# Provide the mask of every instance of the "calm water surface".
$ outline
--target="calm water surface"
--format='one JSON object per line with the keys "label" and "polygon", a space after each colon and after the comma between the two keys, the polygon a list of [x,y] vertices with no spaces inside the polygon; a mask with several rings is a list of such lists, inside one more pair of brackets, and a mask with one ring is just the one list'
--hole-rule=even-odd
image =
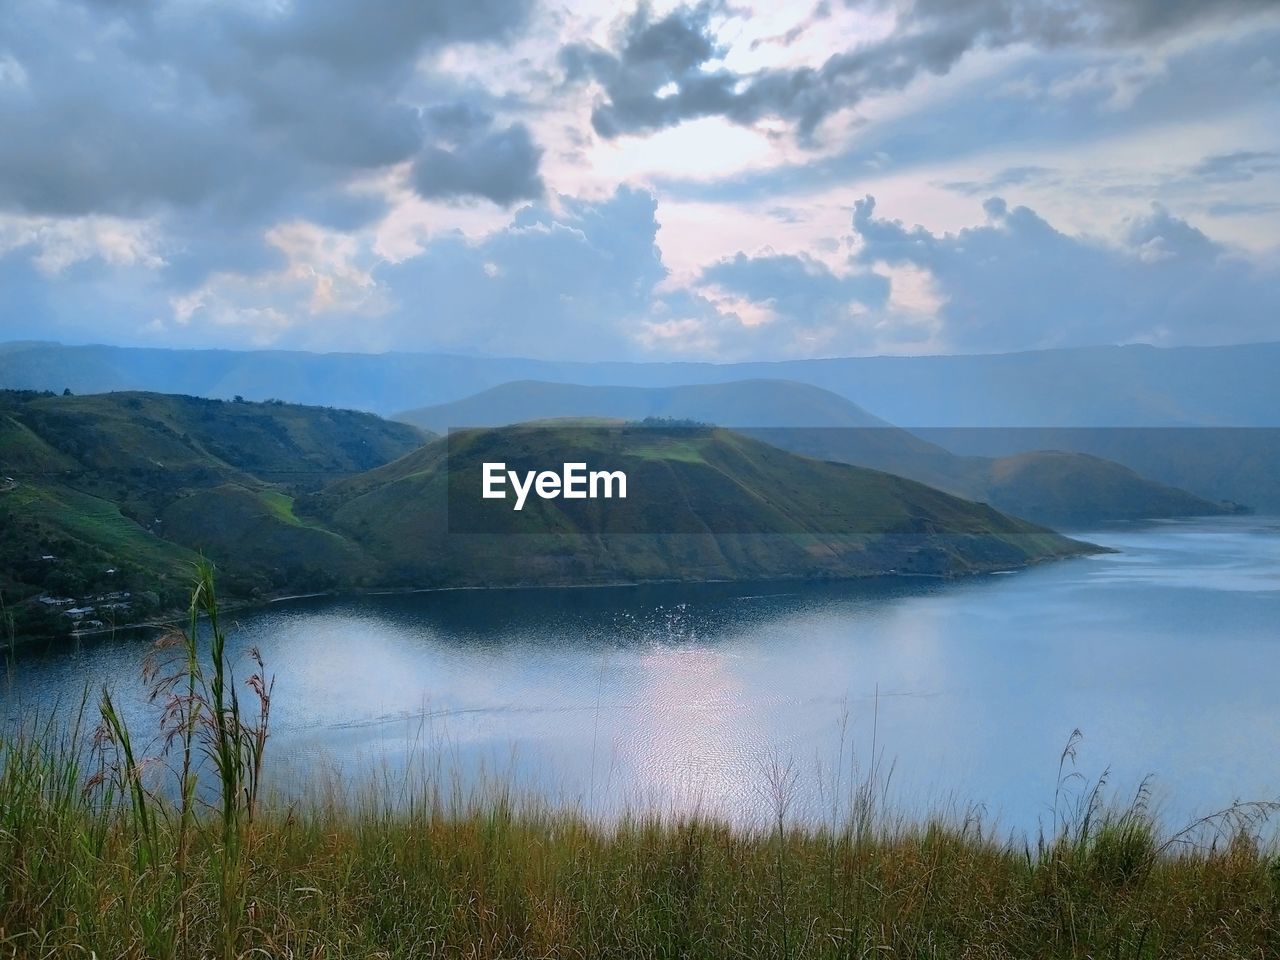
{"label": "calm water surface", "polygon": [[[847,785],[851,753],[865,773],[874,743],[892,777],[889,792],[906,812],[976,804],[1007,828],[1031,828],[1049,816],[1062,748],[1075,728],[1084,734],[1076,769],[1093,778],[1108,769],[1117,795],[1130,791],[1149,773],[1164,817],[1175,824],[1240,799],[1280,799],[1280,519],[1253,518],[1165,523],[1085,534],[1119,552],[960,582],[893,579],[861,584],[712,585],[447,593],[281,602],[237,617],[231,643],[241,652],[256,644],[278,676],[271,747],[273,763],[290,784],[330,771],[392,770],[425,763],[456,771],[468,783],[482,770],[500,773],[533,790],[604,812],[639,801],[752,818],[771,808],[766,766],[776,757],[795,764],[797,817],[828,815],[835,766]],[[112,684],[140,727],[148,709],[138,674],[149,643],[139,638],[84,643],[79,649],[21,655],[0,687],[9,719],[77,700],[85,685]]]}

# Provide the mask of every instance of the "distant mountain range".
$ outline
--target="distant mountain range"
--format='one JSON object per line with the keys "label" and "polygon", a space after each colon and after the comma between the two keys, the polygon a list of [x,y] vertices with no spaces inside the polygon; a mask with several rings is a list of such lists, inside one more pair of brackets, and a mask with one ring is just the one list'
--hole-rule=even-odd
{"label": "distant mountain range", "polygon": [[1120,463],[1094,456],[1051,449],[1024,449],[1003,457],[962,456],[876,417],[850,401],[815,386],[785,381],[753,380],[719,384],[653,388],[585,386],[527,381],[505,384],[452,403],[399,413],[400,420],[440,433],[454,427],[490,427],[557,417],[612,417],[634,420],[655,417],[697,420],[731,428],[784,449],[811,457],[865,466],[910,478],[1041,524],[1078,527],[1141,518],[1193,516],[1229,512],[1231,507],[1143,477]]}
{"label": "distant mountain range", "polygon": [[903,427],[1214,426],[1280,426],[1280,343],[1214,347],[1107,346],[994,355],[847,358],[740,363],[577,363],[422,354],[318,354],[284,351],[177,350],[25,343],[0,344],[0,387],[90,392],[142,390],[223,398],[271,399],[366,410],[383,414],[454,401],[504,383],[525,380],[613,386],[667,386],[718,383],[748,379],[788,380],[823,387]]}
{"label": "distant mountain range", "polygon": [[824,389],[795,381],[755,379],[720,383],[651,387],[583,385],[529,380],[506,383],[452,402],[395,413],[393,418],[442,434],[455,427],[499,426],[525,421],[572,417],[608,417],[636,421],[647,417],[691,419],[728,427],[834,427],[889,428],[890,424],[843,397]]}

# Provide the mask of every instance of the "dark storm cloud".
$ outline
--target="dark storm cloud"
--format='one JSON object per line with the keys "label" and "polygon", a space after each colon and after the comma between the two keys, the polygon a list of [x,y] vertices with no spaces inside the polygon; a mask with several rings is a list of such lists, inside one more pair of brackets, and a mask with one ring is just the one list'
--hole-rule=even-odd
{"label": "dark storm cloud", "polygon": [[[434,149],[416,108],[396,98],[421,55],[450,43],[504,39],[524,24],[532,0],[386,4],[375,17],[357,0],[296,3],[274,11],[262,4],[76,3],[66,0],[15,0],[0,7],[0,36],[10,64],[0,88],[0,208],[64,217],[94,213],[134,216],[180,211],[247,224],[310,214],[347,226],[380,212],[377,204],[348,195],[350,179]],[[488,140],[497,150],[511,152],[511,137]],[[456,190],[487,189],[487,184],[459,182]],[[472,161],[486,141],[473,145]]]}
{"label": "dark storm cloud", "polygon": [[320,61],[347,75],[356,74],[383,75],[412,60],[426,48],[452,43],[493,40],[508,36],[522,25],[532,4],[526,0],[431,0],[427,2],[393,2],[374,5],[358,0],[309,0],[292,4],[282,15],[270,18],[242,17],[236,21],[236,31],[255,52]]}
{"label": "dark storm cloud", "polygon": [[433,130],[437,144],[425,148],[417,157],[412,172],[412,181],[420,196],[433,199],[446,199],[464,196],[480,196],[506,206],[518,200],[536,199],[544,193],[544,185],[538,172],[542,151],[533,141],[526,127],[521,123],[499,128],[490,114],[459,103],[427,112],[428,127]]}
{"label": "dark storm cloud", "polygon": [[612,49],[578,43],[562,50],[561,61],[568,81],[595,80],[603,92],[592,113],[592,125],[602,137],[656,130],[700,117],[720,116],[744,125],[769,116],[793,121],[801,138],[808,138],[826,117],[872,94],[900,90],[921,74],[945,75],[972,49],[998,49],[1025,42],[1043,47],[1086,46],[1111,47],[1157,40],[1206,22],[1275,8],[1274,0],[1139,0],[1122,4],[1111,0],[1078,0],[1060,5],[1042,0],[917,0],[902,16],[899,27],[889,38],[831,56],[822,66],[764,70],[746,75],[708,65],[721,54],[710,24],[721,5],[707,2],[656,18],[644,3],[620,27]]}

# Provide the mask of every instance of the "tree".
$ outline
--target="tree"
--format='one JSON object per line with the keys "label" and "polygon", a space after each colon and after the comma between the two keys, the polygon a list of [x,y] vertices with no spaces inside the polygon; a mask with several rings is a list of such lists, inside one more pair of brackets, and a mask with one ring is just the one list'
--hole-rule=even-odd
{"label": "tree", "polygon": [[67,397],[73,396],[72,392],[69,387],[65,388],[64,389],[62,396]]}

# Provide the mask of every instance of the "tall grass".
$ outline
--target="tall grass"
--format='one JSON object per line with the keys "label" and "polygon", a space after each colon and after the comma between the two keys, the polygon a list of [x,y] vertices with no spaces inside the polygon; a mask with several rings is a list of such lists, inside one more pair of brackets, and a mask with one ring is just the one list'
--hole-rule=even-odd
{"label": "tall grass", "polygon": [[153,755],[142,756],[109,691],[81,705],[66,717],[33,718],[0,744],[0,957],[477,957],[939,957],[1280,957],[1280,860],[1261,834],[1266,805],[1240,805],[1172,833],[1157,829],[1145,784],[1125,804],[1108,803],[1105,777],[1085,790],[1072,789],[1075,736],[1063,754],[1051,821],[1036,837],[1012,843],[969,815],[905,822],[884,808],[889,776],[874,751],[865,773],[842,756],[831,782],[831,818],[821,825],[799,825],[789,815],[796,769],[779,757],[761,773],[775,818],[759,828],[736,827],[707,816],[672,817],[638,810],[610,820],[525,797],[500,780],[474,792],[434,775],[408,785],[342,784],[289,803],[262,793],[272,683],[255,654],[249,677],[238,681],[228,659],[210,570],[199,571],[186,630],[164,640],[148,670],[162,725]]}

